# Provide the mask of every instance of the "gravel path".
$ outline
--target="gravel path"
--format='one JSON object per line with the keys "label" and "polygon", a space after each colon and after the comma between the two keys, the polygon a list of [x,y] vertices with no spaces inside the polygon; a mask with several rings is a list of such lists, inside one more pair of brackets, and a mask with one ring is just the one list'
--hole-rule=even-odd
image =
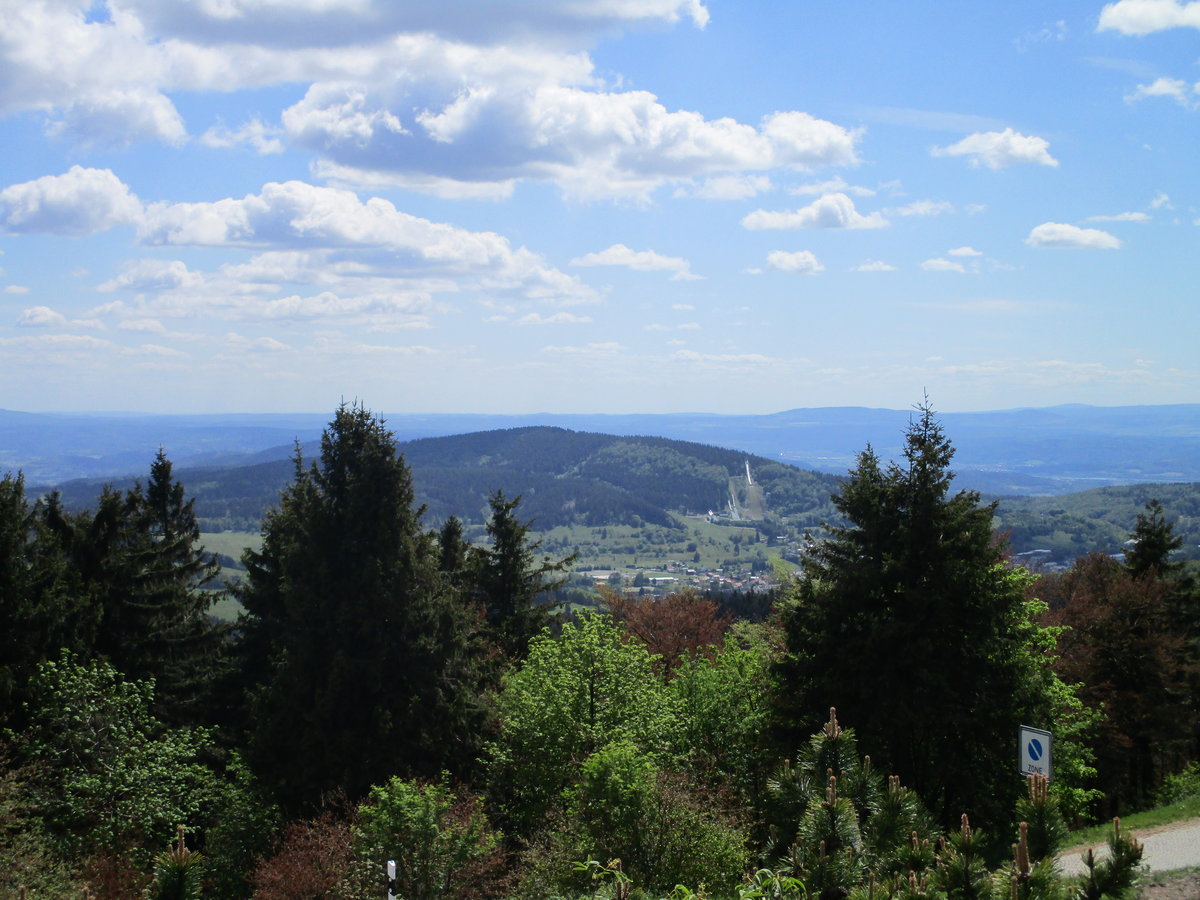
{"label": "gravel path", "polygon": [[[1135,830],[1131,833],[1144,845],[1143,863],[1153,872],[1168,871],[1200,865],[1200,818],[1150,829]],[[1061,855],[1059,860],[1062,871],[1067,874],[1075,874],[1084,872],[1083,857],[1087,847]],[[1107,855],[1107,843],[1100,843],[1091,847],[1099,858]]]}

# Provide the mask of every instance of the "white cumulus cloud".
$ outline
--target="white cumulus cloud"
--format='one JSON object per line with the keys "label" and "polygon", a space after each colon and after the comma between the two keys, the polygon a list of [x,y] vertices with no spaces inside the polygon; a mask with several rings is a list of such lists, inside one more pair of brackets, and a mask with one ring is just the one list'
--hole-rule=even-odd
{"label": "white cumulus cloud", "polygon": [[999,169],[1026,163],[1057,167],[1059,162],[1048,152],[1049,143],[1041,137],[1023,135],[1008,127],[1003,131],[977,132],[948,147],[936,147],[931,150],[933,156],[964,156],[968,158],[972,166]]}
{"label": "white cumulus cloud", "polygon": [[980,251],[970,246],[961,246],[947,251],[948,255],[962,257],[978,257],[984,254]]}
{"label": "white cumulus cloud", "polygon": [[591,323],[592,319],[587,316],[580,316],[565,312],[559,312],[546,316],[536,313],[527,314],[516,321],[516,325],[545,325],[568,324],[584,324]]}
{"label": "white cumulus cloud", "polygon": [[391,202],[374,196],[363,202],[354,192],[294,182],[266,184],[258,194],[203,203],[153,204],[148,207],[139,231],[141,241],[154,245],[240,246],[279,249],[319,248],[327,253],[358,255],[368,270],[382,269],[409,275],[474,277],[487,287],[499,290],[514,290],[529,297],[568,302],[594,299],[594,292],[574,278],[546,264],[541,257],[522,247],[514,249],[505,237],[491,232],[473,232],[446,224],[437,223],[398,210]]}
{"label": "white cumulus cloud", "polygon": [[88,235],[120,225],[137,223],[142,215],[142,203],[111,170],[86,168],[76,165],[62,175],[45,176],[31,181],[12,185],[0,191],[0,227],[11,233],[47,233],[71,236]]}
{"label": "white cumulus cloud", "polygon": [[358,0],[200,0],[188,4],[169,0],[28,0],[8,6],[0,39],[0,113],[35,111],[45,115],[49,131],[87,144],[120,146],[145,139],[179,145],[188,139],[188,128],[172,99],[176,94],[299,86],[304,96],[281,113],[281,132],[254,119],[234,129],[218,124],[198,137],[199,144],[216,147],[247,145],[260,153],[278,153],[285,133],[290,146],[315,153],[314,172],[336,183],[358,187],[402,187],[448,197],[504,198],[522,181],[549,182],[574,198],[647,198],[666,184],[709,198],[747,197],[766,189],[768,171],[855,164],[859,132],[796,110],[776,110],[755,123],[707,117],[696,111],[668,108],[647,90],[626,90],[598,75],[585,47],[625,26],[688,22],[704,28],[709,12],[701,0],[521,0],[483,5],[476,0],[413,0],[401,3]]}
{"label": "white cumulus cloud", "polygon": [[123,148],[140,141],[158,141],[173,145],[183,144],[187,137],[186,127],[181,116],[171,101],[163,94],[151,91],[114,89],[107,92],[72,100],[63,107],[61,117],[48,126],[49,133],[56,136],[69,136],[79,144]]}
{"label": "white cumulus cloud", "polygon": [[507,0],[502,4],[480,4],[474,0],[406,0],[402,2],[371,2],[364,0],[211,0],[183,4],[170,0],[128,0],[122,5],[135,11],[154,30],[202,43],[245,42],[282,46],[352,43],[395,32],[436,32],[474,43],[491,43],[509,40],[552,43],[606,33],[618,26],[657,22],[673,24],[686,20],[699,29],[707,26],[710,13],[700,0],[574,0],[562,3],[548,3],[543,0]]}
{"label": "white cumulus cloud", "polygon": [[93,319],[68,319],[60,313],[46,306],[39,305],[22,310],[17,320],[17,324],[22,327],[90,329],[103,329],[103,324]]}
{"label": "white cumulus cloud", "polygon": [[861,272],[887,272],[896,271],[896,267],[884,261],[874,260],[868,260],[853,268],[852,271]]}
{"label": "white cumulus cloud", "polygon": [[[548,82],[562,81],[554,73],[591,67],[584,54],[571,51],[630,24],[690,22],[703,29],[709,14],[701,0],[573,0],[569,4],[529,0],[484,4],[471,0],[408,0],[394,3],[365,0],[201,0],[185,3],[168,0],[124,0],[105,3],[88,0],[27,0],[5,4],[4,28],[0,33],[0,112],[35,111],[46,113],[50,131],[81,139],[85,144],[120,145],[147,139],[176,144],[186,139],[186,126],[169,96],[176,91],[233,91],[287,84],[343,83],[364,90],[380,87],[399,72],[407,88],[417,83],[418,93],[451,99],[460,89],[481,84],[517,87],[477,67],[457,81],[444,79],[449,69],[413,49],[440,43],[451,56],[524,56],[558,60],[542,71]],[[404,109],[437,109],[446,103],[424,103],[422,98]],[[209,140],[229,139],[216,131]]]}
{"label": "white cumulus cloud", "polygon": [[925,217],[935,216],[954,212],[954,205],[947,201],[937,201],[925,199],[914,202],[901,207],[888,209],[886,214],[907,217],[912,216]]}
{"label": "white cumulus cloud", "polygon": [[698,278],[690,272],[690,264],[686,259],[662,255],[652,250],[636,251],[619,242],[601,251],[582,255],[571,260],[569,265],[586,267],[599,266],[618,266],[640,271],[672,271],[672,280],[688,280]]}
{"label": "white cumulus cloud", "polygon": [[202,276],[189,271],[185,263],[177,260],[143,259],[126,263],[118,276],[98,286],[98,290],[105,293],[120,290],[126,290],[155,292],[195,286],[202,282]]}
{"label": "white cumulus cloud", "polygon": [[825,268],[811,251],[803,251],[789,252],[777,250],[769,253],[767,259],[768,265],[773,268],[784,272],[813,274],[821,272]]}
{"label": "white cumulus cloud", "polygon": [[[708,119],[695,111],[669,110],[647,91],[602,91],[571,83],[545,83],[545,75],[508,71],[482,88],[473,82],[441,88],[420,113],[406,122],[401,108],[412,103],[408,88],[397,84],[370,91],[339,83],[314,85],[302,100],[283,112],[283,123],[293,143],[319,153],[323,170],[349,183],[390,184],[454,197],[464,190],[504,195],[517,180],[555,182],[566,195],[589,200],[622,197],[645,200],[661,185],[759,173],[779,167],[800,168],[855,164],[858,133],[799,111],[774,112],[755,126],[728,118]],[[711,183],[710,195],[726,195],[757,187],[754,182]]]}
{"label": "white cumulus cloud", "polygon": [[1200,2],[1181,2],[1177,0],[1120,0],[1107,4],[1101,11],[1097,30],[1114,30],[1129,35],[1144,35],[1159,31],[1180,27],[1200,28]]}
{"label": "white cumulus cloud", "polygon": [[921,262],[921,268],[926,271],[943,272],[953,272],[963,274],[967,273],[965,267],[960,263],[942,258],[932,258]]}
{"label": "white cumulus cloud", "polygon": [[163,324],[156,319],[148,318],[132,318],[121,321],[117,326],[119,329],[142,333],[159,334],[164,334],[168,331]]}
{"label": "white cumulus cloud", "polygon": [[1107,232],[1097,229],[1081,228],[1070,224],[1047,222],[1033,228],[1025,242],[1033,247],[1040,248],[1116,249],[1120,249],[1122,245],[1120,240]]}
{"label": "white cumulus cloud", "polygon": [[756,210],[742,218],[742,226],[751,230],[816,228],[831,229],[869,229],[885,227],[890,223],[882,214],[875,212],[865,215],[858,212],[852,199],[841,192],[821,196],[809,205],[793,211],[780,211]]}
{"label": "white cumulus cloud", "polygon": [[1183,80],[1164,77],[1159,77],[1150,84],[1138,85],[1136,89],[1126,97],[1126,101],[1133,102],[1147,98],[1158,97],[1165,97],[1173,100],[1185,108],[1192,109],[1200,105],[1200,83],[1190,84]]}

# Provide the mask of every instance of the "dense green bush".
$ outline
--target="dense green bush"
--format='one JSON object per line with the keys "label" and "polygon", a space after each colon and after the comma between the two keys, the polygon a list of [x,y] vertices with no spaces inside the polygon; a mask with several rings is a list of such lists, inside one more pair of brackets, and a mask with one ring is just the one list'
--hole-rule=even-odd
{"label": "dense green bush", "polygon": [[392,778],[387,783],[372,788],[365,803],[358,808],[358,822],[353,830],[355,852],[359,859],[372,863],[382,872],[385,860],[396,862],[396,894],[406,900],[439,900],[462,897],[471,880],[474,864],[492,854],[498,842],[476,797],[456,797],[444,778],[439,784]]}
{"label": "dense green bush", "polygon": [[488,747],[488,779],[492,801],[506,829],[528,836],[536,832],[548,815],[565,804],[567,791],[578,781],[581,765],[592,754],[615,741],[626,740],[653,758],[667,760],[678,718],[678,705],[654,670],[652,657],[641,644],[624,640],[623,633],[608,616],[585,612],[574,622],[565,624],[558,638],[546,631],[531,642],[525,663],[508,674],[496,700],[500,734]]}
{"label": "dense green bush", "polygon": [[1178,773],[1165,776],[1161,787],[1156,795],[1156,802],[1160,805],[1167,805],[1195,797],[1200,797],[1200,762],[1192,762],[1184,769]]}
{"label": "dense green bush", "polygon": [[730,890],[739,881],[748,861],[745,829],[722,812],[716,798],[683,777],[659,771],[651,759],[624,740],[606,746],[584,762],[579,786],[573,793],[568,811],[567,841],[575,858],[621,859],[626,873],[645,889],[666,891],[678,884],[703,884],[715,890]]}

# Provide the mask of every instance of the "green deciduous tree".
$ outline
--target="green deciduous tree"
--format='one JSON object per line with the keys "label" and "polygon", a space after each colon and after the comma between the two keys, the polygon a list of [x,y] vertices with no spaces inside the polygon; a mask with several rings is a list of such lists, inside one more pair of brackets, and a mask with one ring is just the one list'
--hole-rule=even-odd
{"label": "green deciduous tree", "polygon": [[[583,762],[578,785],[570,792],[567,828],[556,837],[566,856],[576,859],[620,860],[624,872],[646,891],[666,892],[678,884],[697,884],[722,893],[731,889],[740,878],[748,860],[745,829],[723,811],[715,795],[699,788],[682,776],[662,771],[651,756],[626,740],[618,740],[598,750]],[[575,876],[576,887],[584,887],[581,877]]]}
{"label": "green deciduous tree", "polygon": [[240,596],[247,611],[240,624],[247,677],[265,682],[254,696],[250,760],[261,778],[275,789],[287,810],[311,809],[327,791],[341,790],[354,799],[393,774],[432,776],[446,767],[461,772],[475,757],[480,727],[476,712],[479,681],[472,637],[478,623],[439,573],[436,541],[420,529],[409,469],[397,454],[395,438],[380,420],[361,407],[342,406],[322,436],[320,462],[305,470],[298,457],[295,481],[281,496],[279,508],[264,520],[262,551],[247,555],[248,581]]}
{"label": "green deciduous tree", "polygon": [[29,784],[40,819],[65,853],[76,861],[91,854],[120,855],[134,849],[144,865],[151,853],[166,844],[178,823],[196,821],[215,793],[214,774],[199,759],[213,744],[208,731],[168,728],[152,714],[153,682],[127,680],[104,660],[84,665],[67,651],[39,666],[32,679],[29,704],[29,724],[18,740],[24,759],[34,774]]}
{"label": "green deciduous tree", "polygon": [[777,707],[784,737],[793,747],[831,704],[857,726],[860,739],[874,748],[877,760],[919,791],[944,822],[955,822],[963,811],[986,823],[1008,819],[1021,786],[1011,761],[1017,726],[1047,720],[1044,692],[1049,670],[1030,649],[1029,617],[1024,598],[1026,575],[1007,566],[991,529],[993,510],[972,491],[950,492],[953,449],[930,407],[924,404],[907,430],[902,461],[885,466],[868,446],[834,502],[847,524],[830,528],[830,538],[811,546],[802,573],[781,613],[788,648],[777,667]]}
{"label": "green deciduous tree", "polygon": [[241,900],[250,896],[252,889],[251,881],[256,864],[270,852],[281,823],[280,811],[238,753],[234,751],[226,765],[223,779],[218,784],[211,805],[211,815],[205,831],[206,881],[216,896],[226,900]]}
{"label": "green deciduous tree", "polygon": [[679,703],[680,723],[676,731],[676,754],[697,777],[709,784],[733,788],[744,802],[756,805],[760,799],[768,771],[776,762],[768,740],[770,713],[770,678],[766,642],[760,636],[763,627],[748,624],[739,631],[755,636],[745,647],[733,634],[709,655],[697,653],[683,655],[668,687]]}
{"label": "green deciduous tree", "polygon": [[440,900],[460,897],[479,880],[481,863],[491,857],[496,846],[496,837],[489,825],[477,797],[457,797],[444,778],[439,782],[422,782],[395,778],[372,788],[365,803],[359,806],[353,841],[359,857],[379,864],[383,859],[396,862],[396,894],[406,900]]}
{"label": "green deciduous tree", "polygon": [[583,760],[610,743],[624,739],[653,758],[667,756],[677,718],[677,704],[655,672],[652,657],[641,644],[624,641],[621,630],[606,616],[588,613],[565,625],[557,638],[546,632],[532,640],[525,663],[507,675],[496,702],[501,734],[488,748],[488,773],[494,800],[504,812],[506,830],[529,835],[549,811],[564,804],[564,792],[577,781]]}
{"label": "green deciduous tree", "polygon": [[68,864],[55,850],[55,843],[39,821],[35,798],[29,784],[35,773],[16,765],[5,746],[0,745],[0,897],[18,897],[20,887],[27,887],[29,898],[81,896],[83,884],[79,882],[77,867]]}

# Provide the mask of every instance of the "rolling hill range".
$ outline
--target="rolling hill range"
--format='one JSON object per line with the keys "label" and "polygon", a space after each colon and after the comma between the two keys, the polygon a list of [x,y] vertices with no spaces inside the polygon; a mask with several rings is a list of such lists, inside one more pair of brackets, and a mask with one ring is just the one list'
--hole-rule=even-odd
{"label": "rolling hill range", "polygon": [[[997,495],[1054,495],[1108,485],[1200,481],[1200,405],[1115,407],[1073,406],[943,414],[939,417],[957,449],[955,468],[961,485]],[[177,466],[240,466],[289,458],[293,441],[308,442],[317,439],[330,416],[315,414],[216,415],[38,414],[0,410],[0,470],[23,470],[30,485],[56,484],[78,477],[114,477],[144,472],[157,447],[163,446]],[[869,442],[885,460],[897,454],[911,411],[862,408],[793,409],[769,415],[719,415],[696,413],[661,415],[508,415],[410,414],[386,415],[387,423],[400,441],[521,427],[546,426],[623,436],[652,435],[731,449],[817,471],[844,474]]]}
{"label": "rolling hill range", "polygon": [[[522,495],[521,517],[533,520],[538,530],[624,526],[682,529],[685,516],[706,517],[725,527],[755,526],[780,546],[797,545],[805,532],[837,518],[830,500],[841,478],[735,450],[659,437],[630,437],[541,426],[505,429],[403,442],[400,449],[412,469],[417,502],[426,507],[425,524],[432,528],[454,514],[479,536],[488,511],[488,494],[501,489],[508,496]],[[1200,542],[1200,483],[1162,483],[1100,488],[1051,497],[1000,497],[995,527],[1009,533],[1014,552],[1028,554],[1029,562],[1066,562],[1087,551],[1118,552],[1147,500],[1158,497],[1186,541],[1185,555],[1195,558]],[[206,531],[256,531],[261,517],[293,478],[294,461],[274,459],[249,465],[176,468]],[[103,479],[79,479],[59,486],[69,508],[89,506],[102,488]],[[311,461],[319,452],[315,442],[302,446],[303,458]],[[130,485],[133,479],[116,479],[115,487]]]}
{"label": "rolling hill range", "polygon": [[[834,513],[828,499],[840,479],[737,451],[655,437],[632,438],[547,427],[526,427],[404,442],[399,449],[412,469],[417,502],[427,508],[425,522],[435,524],[454,514],[469,525],[482,525],[488,512],[488,494],[499,489],[509,496],[522,495],[521,517],[534,520],[540,530],[575,524],[593,526],[646,523],[671,527],[676,522],[671,514],[719,514],[733,521],[766,518],[798,528],[814,527]],[[248,466],[176,468],[176,474],[196,501],[196,511],[207,530],[252,530],[294,475],[294,461],[275,460]],[[80,478],[59,486],[67,508],[85,507],[93,501],[105,480]],[[316,457],[316,444],[301,448],[306,461]],[[132,478],[115,480],[116,488],[132,484]]]}

